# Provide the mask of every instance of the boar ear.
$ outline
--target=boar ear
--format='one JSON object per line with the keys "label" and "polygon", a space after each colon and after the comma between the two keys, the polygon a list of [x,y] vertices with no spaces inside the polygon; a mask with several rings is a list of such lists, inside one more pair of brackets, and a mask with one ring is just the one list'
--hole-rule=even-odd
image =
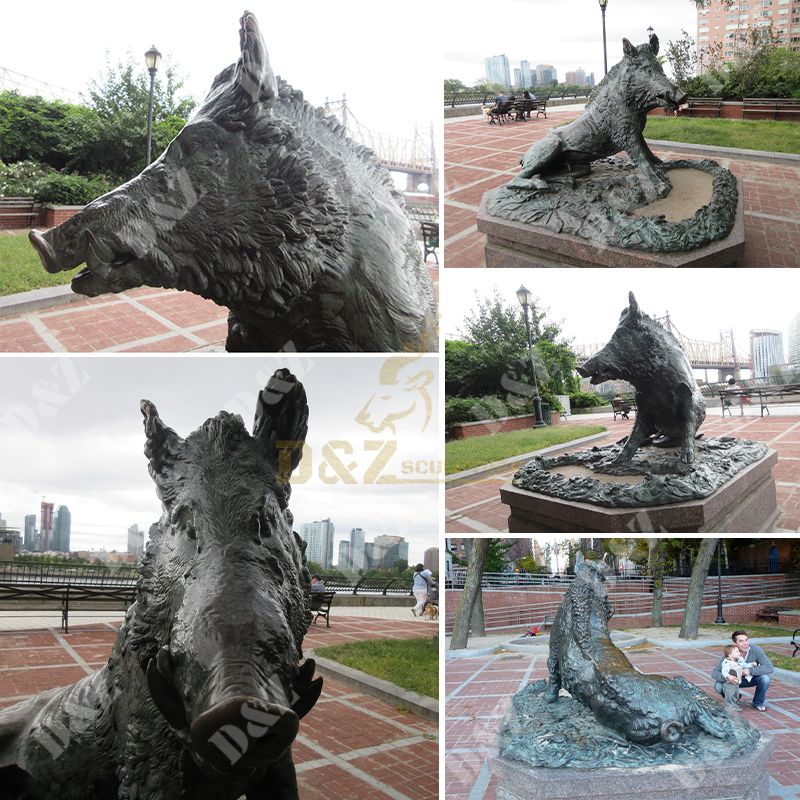
{"label": "boar ear", "polygon": [[144,418],[144,428],[146,437],[145,454],[149,461],[149,471],[158,488],[160,496],[165,499],[164,495],[168,482],[165,471],[172,466],[180,457],[180,450],[183,444],[183,440],[175,431],[164,424],[159,416],[155,405],[148,400],[142,400],[139,405]]}
{"label": "boar ear", "polygon": [[255,15],[246,11],[240,21],[240,42],[241,54],[236,66],[234,81],[236,89],[240,95],[240,102],[248,102],[253,105],[258,104],[273,105],[277,96],[277,82],[271,67],[267,51]]}
{"label": "boar ear", "polygon": [[624,56],[629,57],[635,57],[637,53],[637,50],[627,38],[623,38],[622,40]]}
{"label": "boar ear", "polygon": [[650,48],[654,55],[658,54],[660,44],[657,35],[654,33],[650,35],[649,44]]}
{"label": "boar ear", "polygon": [[302,384],[286,369],[280,369],[275,372],[264,389],[259,393],[253,429],[253,437],[260,441],[265,450],[268,462],[277,475],[280,483],[287,489],[291,474],[301,460],[303,448],[308,427],[308,408],[306,394]]}
{"label": "boar ear", "polygon": [[629,307],[628,312],[630,317],[634,319],[638,319],[642,317],[641,312],[633,292],[629,292]]}

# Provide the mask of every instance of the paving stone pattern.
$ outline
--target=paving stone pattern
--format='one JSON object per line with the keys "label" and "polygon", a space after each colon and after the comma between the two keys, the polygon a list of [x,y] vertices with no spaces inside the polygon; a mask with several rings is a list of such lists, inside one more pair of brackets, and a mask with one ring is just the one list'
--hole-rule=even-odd
{"label": "paving stone pattern", "polygon": [[[719,408],[710,410],[700,431],[707,437],[732,436],[765,442],[778,453],[778,462],[772,473],[776,481],[778,507],[781,512],[775,524],[775,530],[800,531],[800,416],[768,416],[764,417],[740,416],[721,418]],[[446,489],[446,533],[488,533],[508,531],[508,507],[500,502],[500,487],[512,479],[515,469],[503,473],[477,479],[467,484]],[[586,421],[596,421],[606,426],[609,432],[604,438],[592,441],[592,446],[600,446],[618,441],[630,432],[634,420],[593,419],[583,415],[571,417],[569,424],[580,424]],[[572,452],[583,448],[576,446],[563,452]]]}
{"label": "paving stone pattern", "polygon": [[[447,800],[495,800],[495,784],[487,760],[501,722],[510,705],[511,696],[531,681],[547,677],[546,650],[539,655],[515,654],[488,655],[446,662],[445,743],[445,783]],[[775,678],[767,696],[768,711],[762,714],[746,704],[743,713],[746,719],[773,737],[774,751],[769,762],[770,782],[770,800],[800,800],[800,686]],[[632,663],[643,672],[673,677],[679,675],[701,687],[714,696],[709,673],[718,661],[721,648],[681,649],[651,647],[648,651],[626,652]],[[789,645],[769,645],[772,649],[792,654]],[[745,697],[752,697],[752,692],[744,691]]]}
{"label": "paving stone pattern", "polygon": [[[351,798],[373,800],[436,800],[439,795],[438,772],[438,729],[435,724],[398,709],[392,704],[360,693],[334,679],[326,678],[322,697],[303,721],[293,749],[301,798]],[[116,635],[116,624],[107,623],[73,627],[68,637],[56,629],[0,632],[0,709],[41,691],[71,683],[103,666],[108,658]],[[329,629],[322,622],[312,627],[304,642],[305,652],[321,646],[375,638],[407,638],[432,635],[432,629],[415,621],[387,620],[350,617],[332,621]]]}
{"label": "paving stone pattern", "polygon": [[[447,267],[484,267],[485,236],[476,230],[476,217],[481,198],[486,191],[506,183],[518,173],[520,158],[534,142],[542,138],[548,130],[577,117],[579,111],[548,111],[548,118],[500,125],[488,125],[483,118],[449,122],[445,126],[444,163],[445,174],[444,249]],[[756,267],[790,267],[800,265],[800,167],[753,161],[744,158],[714,157],[716,161],[742,179],[746,244],[741,266]],[[674,153],[667,148],[653,147],[653,152],[663,159],[696,157]]]}

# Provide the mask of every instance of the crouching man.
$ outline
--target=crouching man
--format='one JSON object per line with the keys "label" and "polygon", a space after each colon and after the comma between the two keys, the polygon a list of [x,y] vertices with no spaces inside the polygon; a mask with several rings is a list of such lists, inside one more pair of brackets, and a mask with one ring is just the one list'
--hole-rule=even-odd
{"label": "crouching man", "polygon": [[[742,676],[738,686],[742,689],[756,688],[752,704],[755,709],[762,712],[766,711],[766,697],[774,668],[769,658],[760,646],[750,643],[748,635],[745,631],[735,631],[731,638],[741,653],[739,663],[742,668]],[[723,658],[710,674],[715,681],[715,690],[723,696],[723,678],[721,669]],[[726,680],[730,682],[737,682],[736,674],[730,673]]]}

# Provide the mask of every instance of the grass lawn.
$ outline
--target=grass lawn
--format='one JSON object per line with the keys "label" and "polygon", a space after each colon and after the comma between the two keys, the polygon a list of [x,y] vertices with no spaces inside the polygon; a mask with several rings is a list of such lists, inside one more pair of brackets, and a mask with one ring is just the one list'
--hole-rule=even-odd
{"label": "grass lawn", "polygon": [[778,653],[767,648],[764,648],[764,652],[768,655],[774,666],[780,668],[800,672],[800,658],[794,658],[782,653]]}
{"label": "grass lawn", "polygon": [[314,652],[321,657],[330,659],[378,678],[389,681],[408,690],[434,698],[438,698],[438,638],[423,638],[361,641],[347,644],[316,648]]}
{"label": "grass lawn", "polygon": [[0,234],[0,296],[12,294],[49,286],[68,284],[71,280],[75,270],[52,274],[45,271],[39,258],[28,240],[27,233],[11,234]]}
{"label": "grass lawn", "polygon": [[649,116],[644,133],[647,139],[663,140],[713,146],[720,146],[788,153],[800,153],[800,125],[792,122],[765,120],[740,120]]}
{"label": "grass lawn", "polygon": [[605,431],[605,427],[601,425],[569,425],[548,426],[543,428],[512,431],[447,442],[445,446],[446,458],[446,474],[450,474],[514,456],[534,451]]}

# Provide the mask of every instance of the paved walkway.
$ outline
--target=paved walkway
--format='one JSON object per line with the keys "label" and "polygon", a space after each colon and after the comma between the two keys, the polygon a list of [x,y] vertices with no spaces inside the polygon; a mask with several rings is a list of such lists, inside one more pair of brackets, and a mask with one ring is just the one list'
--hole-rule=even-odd
{"label": "paved walkway", "polygon": [[[477,232],[476,217],[481,198],[486,191],[506,183],[518,173],[520,159],[533,142],[543,137],[549,129],[575,118],[577,111],[548,110],[548,118],[496,125],[488,125],[482,117],[448,121],[445,127],[444,162],[445,177],[444,248],[447,267],[484,267],[485,235]],[[766,266],[779,267],[800,265],[800,168],[739,158],[715,157],[718,162],[743,180],[746,246],[741,266]],[[653,146],[653,151],[661,158],[694,158]]]}
{"label": "paved walkway", "polygon": [[[510,706],[511,696],[530,682],[547,677],[547,652],[545,648],[538,654],[492,654],[446,662],[445,748],[445,769],[443,777],[447,788],[447,800],[495,800],[495,785],[487,760],[504,716]],[[767,700],[768,712],[760,713],[748,706],[742,713],[746,720],[773,736],[774,749],[770,762],[770,800],[800,800],[800,686],[776,678],[771,685]],[[713,695],[709,674],[719,659],[719,648],[681,649],[650,647],[644,650],[628,651],[627,655],[633,664],[643,672],[671,676],[680,675]],[[771,650],[791,652],[787,645],[770,645]]]}
{"label": "paved walkway", "polygon": [[[297,770],[301,798],[354,798],[368,800],[438,800],[438,729],[436,725],[396,708],[394,704],[361,694],[335,679],[326,678],[322,697],[301,724],[300,732],[292,749]],[[73,627],[66,637],[57,628],[0,632],[0,708],[11,705],[35,693],[74,682],[106,664],[116,635],[116,627],[111,622]],[[333,618],[329,629],[321,623],[311,629],[304,643],[306,651],[324,645],[375,638],[407,638],[431,634],[433,627],[415,620],[391,621],[348,617],[344,619]]]}
{"label": "paved walkway", "polygon": [[[709,409],[709,413],[701,430],[707,437],[732,436],[765,442],[778,453],[778,462],[773,471],[777,486],[777,498],[780,514],[775,525],[776,531],[800,531],[800,416],[776,415],[771,417],[737,416],[722,418],[716,415],[721,413],[719,409]],[[446,533],[487,533],[508,531],[508,507],[501,503],[499,494],[501,486],[510,481],[515,469],[503,473],[477,479],[461,486],[446,488],[445,496],[446,514]],[[606,437],[592,441],[592,446],[600,446],[618,441],[630,432],[634,421],[603,419],[601,423],[609,429]],[[570,418],[569,424],[579,424],[595,421],[594,416],[578,415]],[[577,446],[568,451],[582,449]]]}

